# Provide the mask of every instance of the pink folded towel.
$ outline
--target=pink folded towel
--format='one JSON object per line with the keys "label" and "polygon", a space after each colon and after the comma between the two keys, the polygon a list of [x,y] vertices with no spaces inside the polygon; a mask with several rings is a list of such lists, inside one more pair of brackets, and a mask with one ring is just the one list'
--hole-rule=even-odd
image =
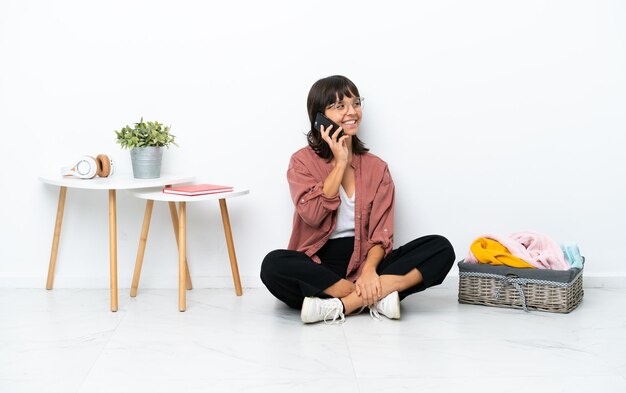
{"label": "pink folded towel", "polygon": [[[540,269],[567,270],[572,268],[566,261],[562,250],[559,245],[546,235],[532,232],[516,232],[508,237],[492,234],[487,234],[480,236],[497,241],[507,248],[512,255],[519,258],[535,267]],[[465,262],[472,263],[478,263],[478,261],[470,250],[465,258]]]}
{"label": "pink folded towel", "polygon": [[561,248],[557,243],[547,236],[542,234],[531,232],[517,232],[510,236],[513,240],[523,245],[528,251],[536,264],[544,267],[541,268],[556,270],[569,270],[571,267],[565,260],[563,252]]}

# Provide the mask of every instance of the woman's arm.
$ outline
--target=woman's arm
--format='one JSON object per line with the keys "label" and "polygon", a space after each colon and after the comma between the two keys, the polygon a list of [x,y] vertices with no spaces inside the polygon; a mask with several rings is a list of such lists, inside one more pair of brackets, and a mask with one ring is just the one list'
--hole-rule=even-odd
{"label": "woman's arm", "polygon": [[384,258],[393,248],[393,222],[395,198],[395,188],[391,176],[387,167],[385,167],[381,181],[376,191],[369,217],[367,217],[369,223],[368,242],[371,246],[368,252],[360,275],[356,282],[356,293],[363,298],[364,304],[370,305],[380,300],[382,293],[382,287],[379,276],[377,273],[377,267]]}
{"label": "woman's arm", "polygon": [[370,213],[367,238],[368,242],[371,246],[380,245],[384,250],[386,256],[390,253],[393,247],[394,219],[395,193],[395,187],[390,173],[388,167],[386,167],[372,203],[372,208]]}
{"label": "woman's arm", "polygon": [[331,125],[326,131],[322,125],[321,128],[321,135],[333,152],[334,164],[334,168],[324,182],[324,194],[328,197],[334,196],[338,194],[340,185],[341,185],[345,171],[349,162],[350,150],[347,143],[351,143],[351,136],[345,135],[337,140],[337,136],[341,133],[342,128],[340,127],[330,138],[329,133],[333,126]]}
{"label": "woman's arm", "polygon": [[347,166],[347,162],[338,162],[328,176],[324,181],[323,186],[323,191],[325,196],[330,197],[338,195],[340,186],[342,182],[345,171]]}
{"label": "woman's arm", "polygon": [[377,273],[377,267],[383,259],[385,255],[385,251],[381,245],[374,245],[368,252],[361,274],[356,282],[356,294],[363,298],[364,304],[371,305],[380,300],[382,293],[382,288],[379,276]]}
{"label": "woman's arm", "polygon": [[317,178],[310,173],[305,164],[293,156],[287,174],[290,191],[296,212],[305,223],[314,228],[318,228],[330,212],[337,210],[340,204],[339,194],[329,197],[324,194],[323,187],[324,179]]}
{"label": "woman's arm", "polygon": [[323,160],[316,156],[312,158],[305,155],[296,155],[292,156],[287,174],[291,195],[297,213],[308,226],[318,228],[331,211],[336,211],[340,204],[339,190],[348,162],[349,151],[344,141],[350,136],[345,135],[338,140],[329,137],[327,132],[322,127],[322,136],[331,147],[335,158],[335,165],[329,175],[324,179],[312,175],[309,166],[316,165],[314,160]]}

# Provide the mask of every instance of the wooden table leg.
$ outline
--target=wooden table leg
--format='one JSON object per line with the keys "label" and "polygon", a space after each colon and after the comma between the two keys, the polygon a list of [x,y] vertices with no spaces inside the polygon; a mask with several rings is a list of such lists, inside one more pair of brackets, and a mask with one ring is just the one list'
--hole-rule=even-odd
{"label": "wooden table leg", "polygon": [[[179,229],[178,220],[179,220],[176,208],[175,202],[168,202],[172,222],[175,236],[177,245],[178,246],[179,242],[178,235],[179,237],[178,227]],[[186,289],[190,290],[193,288],[189,270],[187,258],[185,258],[186,272]]]}
{"label": "wooden table leg", "polygon": [[141,272],[142,266],[147,240],[151,218],[154,202],[153,200],[147,200],[144,218],[136,260],[130,295],[131,297],[135,297],[137,293],[137,290]]}
{"label": "wooden table leg", "polygon": [[54,273],[55,269],[59,243],[66,196],[67,191],[67,187],[60,187],[56,219],[55,224],[52,247],[51,252],[49,264],[49,269],[47,279],[46,288],[50,291],[53,287]]}
{"label": "wooden table leg", "polygon": [[220,208],[221,212],[225,235],[230,259],[231,267],[236,294],[238,296],[242,296],[242,290],[236,257],[232,235],[230,222],[226,203],[226,199],[219,199]]}
{"label": "wooden table leg", "polygon": [[178,238],[179,260],[179,311],[186,311],[186,290],[185,286],[186,276],[186,266],[185,262],[186,258],[186,202],[179,202],[178,227]]}
{"label": "wooden table leg", "polygon": [[116,190],[109,190],[109,210],[110,258],[110,283],[111,311],[115,313],[118,309],[117,270],[117,240],[116,217]]}

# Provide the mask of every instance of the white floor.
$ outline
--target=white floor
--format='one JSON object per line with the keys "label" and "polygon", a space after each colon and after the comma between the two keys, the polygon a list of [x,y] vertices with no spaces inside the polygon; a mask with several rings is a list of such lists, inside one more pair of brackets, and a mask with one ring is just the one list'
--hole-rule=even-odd
{"label": "white floor", "polygon": [[457,392],[626,392],[626,289],[586,289],[583,303],[572,313],[566,315],[457,304],[455,288],[435,288],[404,300],[401,320],[376,322],[366,314],[350,317],[340,326],[302,325],[298,314],[279,303],[264,289],[246,289],[243,297],[236,297],[232,289],[194,289],[188,293],[188,312],[178,313],[176,289],[140,290],[138,297],[131,300],[127,290],[120,290],[120,312],[110,313],[108,290],[0,290],[0,392],[108,392],[380,392]]}

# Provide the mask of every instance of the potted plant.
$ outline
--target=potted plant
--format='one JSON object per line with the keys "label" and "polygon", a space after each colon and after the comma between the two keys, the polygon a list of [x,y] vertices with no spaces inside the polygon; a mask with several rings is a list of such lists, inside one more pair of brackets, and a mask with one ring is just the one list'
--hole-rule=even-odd
{"label": "potted plant", "polygon": [[117,142],[124,148],[130,150],[134,178],[144,179],[159,178],[160,175],[163,147],[169,148],[170,144],[178,146],[175,142],[175,136],[169,133],[171,126],[165,126],[158,122],[143,122],[143,116],[139,122],[134,124],[134,127],[126,126],[119,131],[115,130],[117,137]]}

